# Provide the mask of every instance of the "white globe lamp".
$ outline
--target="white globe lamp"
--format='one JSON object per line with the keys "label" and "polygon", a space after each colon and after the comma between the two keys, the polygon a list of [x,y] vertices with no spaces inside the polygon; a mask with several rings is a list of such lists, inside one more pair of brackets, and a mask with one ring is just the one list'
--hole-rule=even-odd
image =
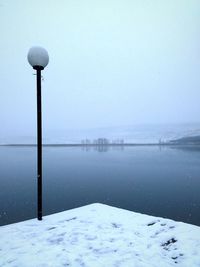
{"label": "white globe lamp", "polygon": [[38,68],[42,70],[48,65],[49,61],[49,56],[47,51],[43,47],[37,46],[33,46],[35,47],[31,47],[28,53],[28,56],[27,56],[29,64],[35,69],[37,70]]}

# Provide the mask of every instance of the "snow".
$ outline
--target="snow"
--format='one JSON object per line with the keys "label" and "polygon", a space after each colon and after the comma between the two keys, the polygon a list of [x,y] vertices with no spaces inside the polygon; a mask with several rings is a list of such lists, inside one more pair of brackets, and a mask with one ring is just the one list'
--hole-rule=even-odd
{"label": "snow", "polygon": [[164,267],[173,266],[190,267],[200,266],[200,227],[170,220],[141,214],[101,204],[92,204],[83,207],[47,216],[45,216],[41,222],[34,219],[18,223],[0,227],[0,266],[3,267],[7,266],[12,267],[16,266],[25,267],[70,266],[77,267],[81,266],[90,267],[107,267],[111,266],[122,267],[147,267],[155,266]]}

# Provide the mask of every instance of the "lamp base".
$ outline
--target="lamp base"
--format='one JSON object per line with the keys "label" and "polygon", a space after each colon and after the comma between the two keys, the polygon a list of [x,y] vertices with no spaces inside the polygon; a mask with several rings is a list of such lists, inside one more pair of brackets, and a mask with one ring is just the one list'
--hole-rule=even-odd
{"label": "lamp base", "polygon": [[45,68],[42,66],[36,65],[32,67],[34,68],[32,69],[39,70],[43,70]]}

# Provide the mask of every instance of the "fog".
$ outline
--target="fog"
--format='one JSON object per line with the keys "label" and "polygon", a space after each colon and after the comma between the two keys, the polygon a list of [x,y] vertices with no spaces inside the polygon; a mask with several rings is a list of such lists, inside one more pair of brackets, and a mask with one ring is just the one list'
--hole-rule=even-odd
{"label": "fog", "polygon": [[42,92],[43,102],[43,123],[44,135],[57,132],[63,132],[69,129],[74,130],[90,128],[121,126],[140,124],[158,124],[200,122],[200,34],[199,30],[200,20],[200,0],[171,0],[165,1],[151,0],[117,0],[103,1],[85,0],[68,1],[60,0],[54,1],[46,0],[22,1],[0,0],[0,31],[1,35],[0,48],[1,57],[0,72],[0,122],[1,126],[0,139],[3,140],[8,137],[35,135],[36,127],[36,87],[34,71],[27,62],[27,52],[32,45],[39,45],[44,47],[49,51],[50,60],[49,64],[43,72]]}

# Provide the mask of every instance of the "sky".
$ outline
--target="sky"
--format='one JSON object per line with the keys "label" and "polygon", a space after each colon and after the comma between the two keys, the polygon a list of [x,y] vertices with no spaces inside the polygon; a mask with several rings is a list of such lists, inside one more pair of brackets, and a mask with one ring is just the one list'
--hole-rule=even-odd
{"label": "sky", "polygon": [[99,1],[89,0],[28,0],[0,0],[0,56],[1,60],[0,69],[0,139],[10,136],[22,136],[35,135],[36,129],[36,85],[34,71],[28,63],[27,54],[30,47],[37,45],[42,46],[47,49],[50,59],[49,64],[42,73],[44,80],[42,84],[43,128],[44,134],[71,129],[98,128],[103,127],[158,123],[158,124],[200,122],[200,0],[194,0],[103,0]]}

